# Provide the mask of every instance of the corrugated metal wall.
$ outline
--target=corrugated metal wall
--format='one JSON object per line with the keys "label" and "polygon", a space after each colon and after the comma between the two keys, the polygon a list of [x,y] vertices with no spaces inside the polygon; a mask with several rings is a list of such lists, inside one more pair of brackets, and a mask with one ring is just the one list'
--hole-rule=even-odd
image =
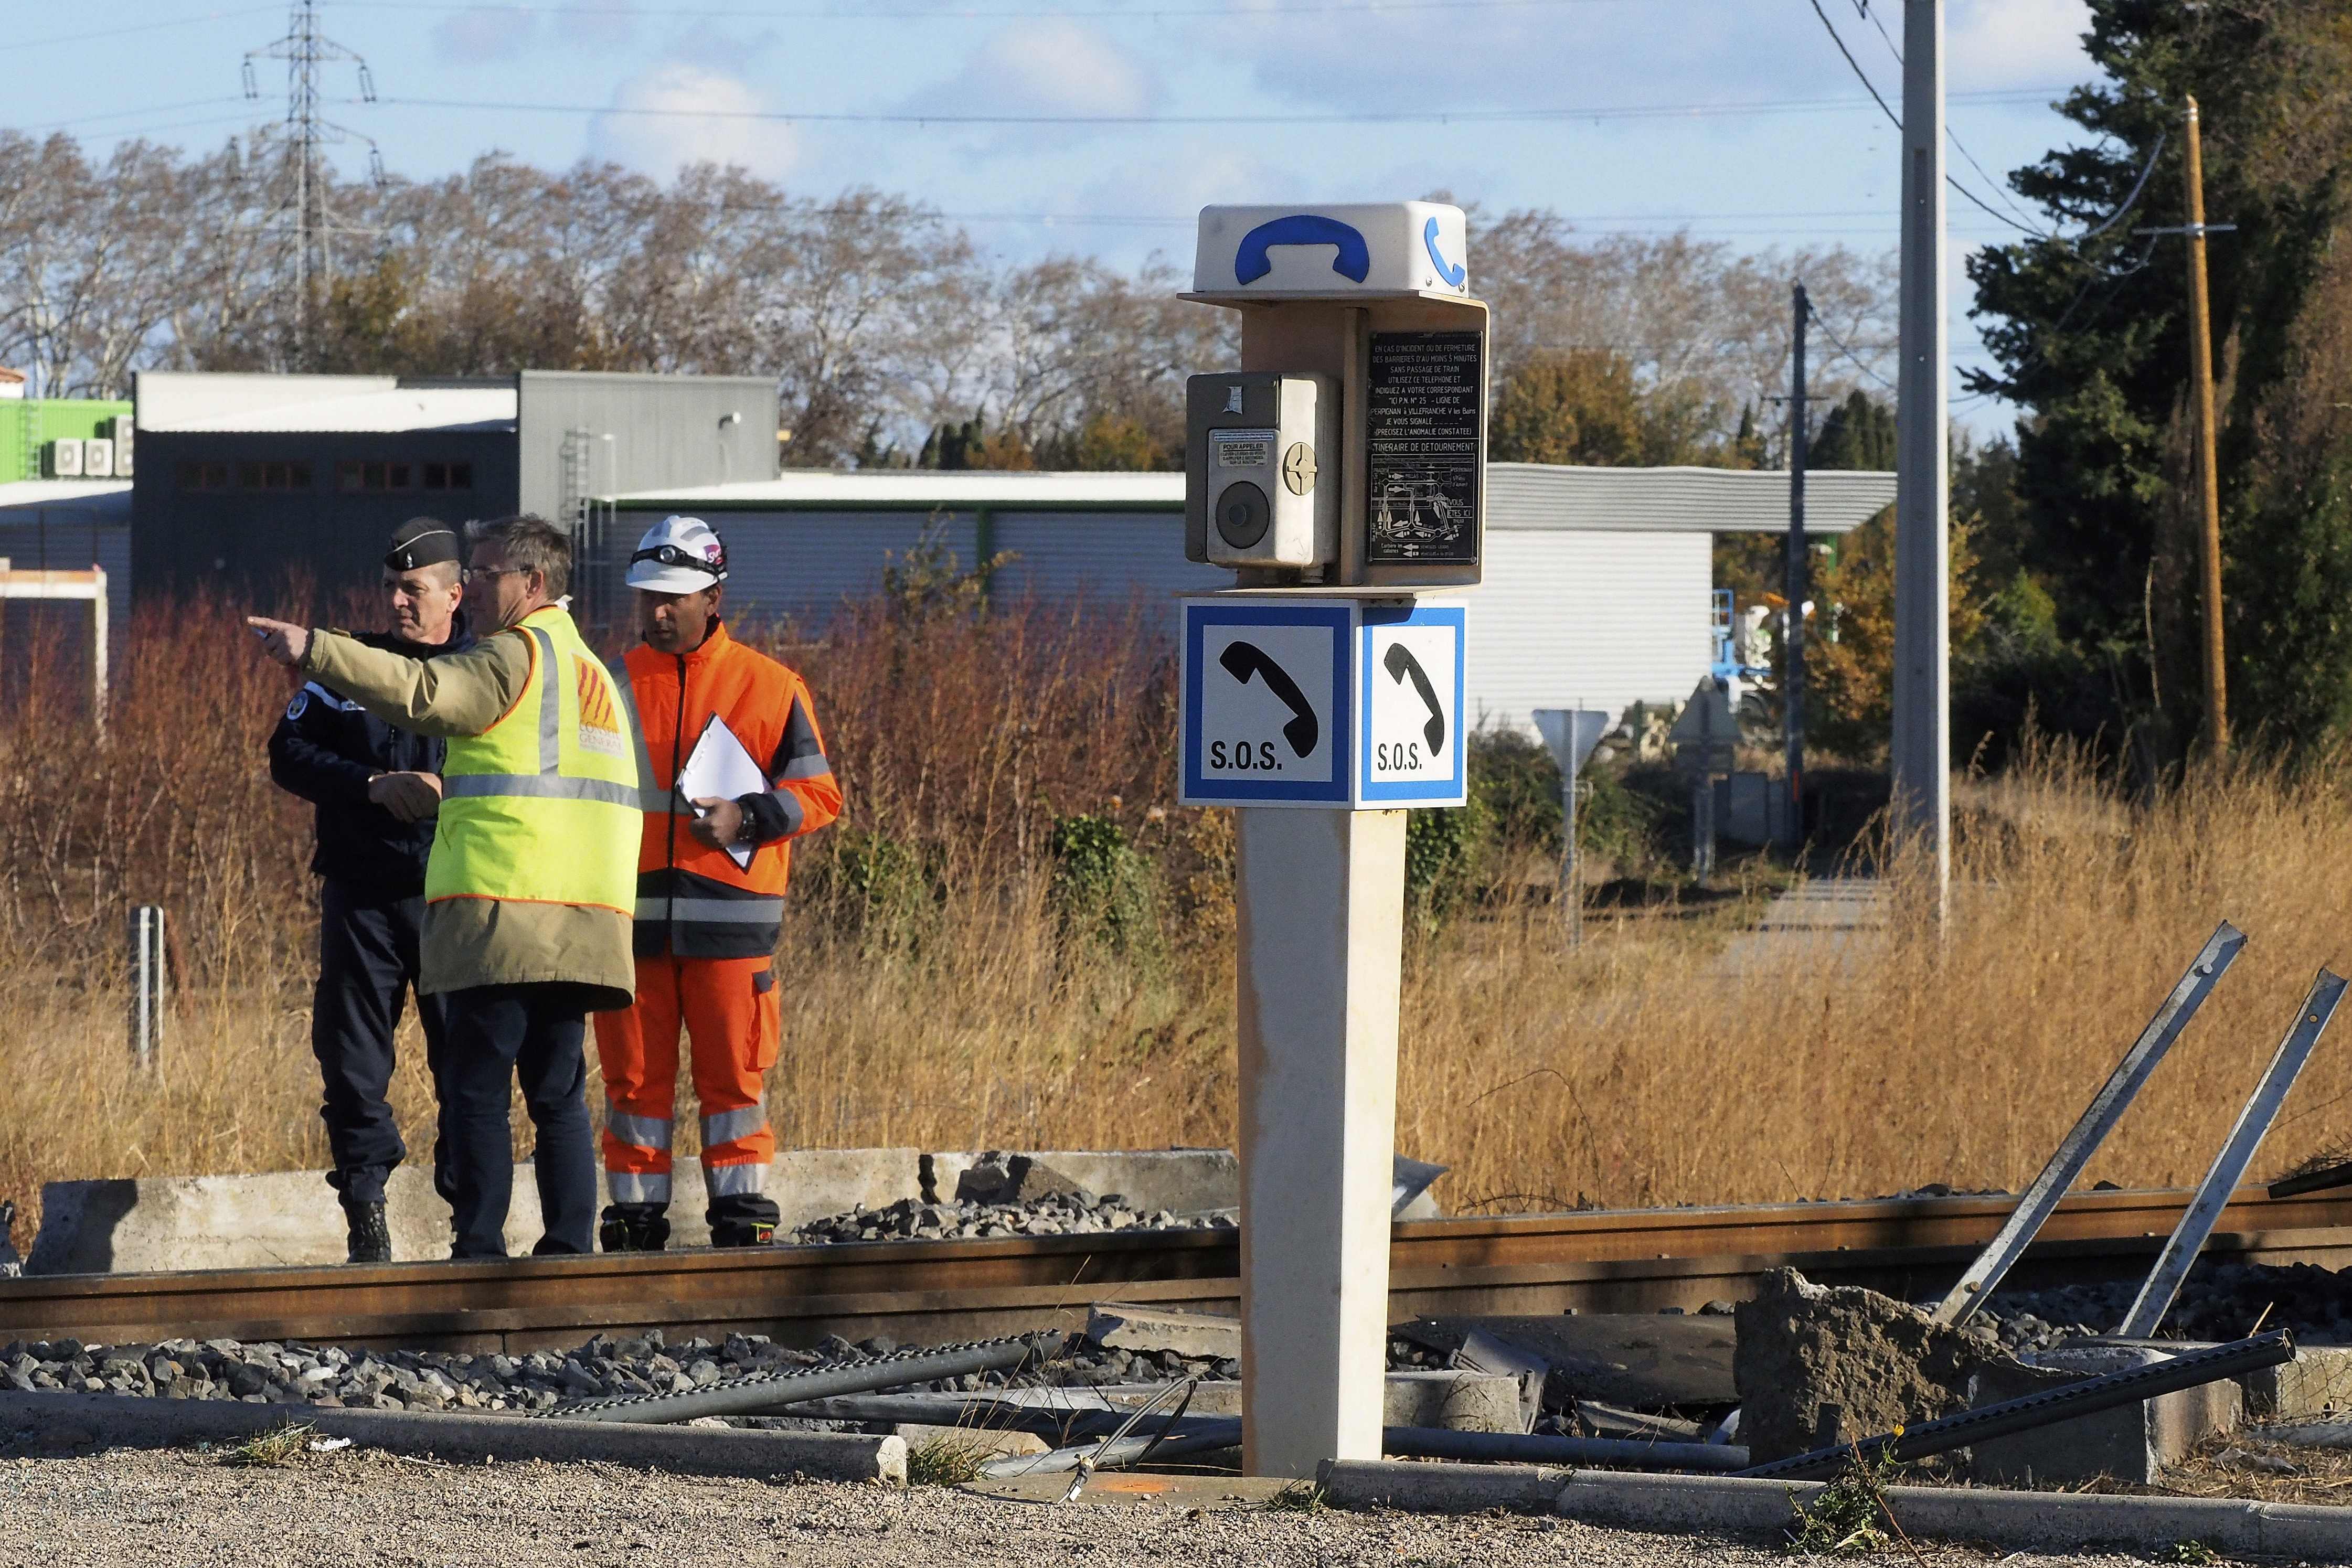
{"label": "corrugated metal wall", "polygon": [[1189,561],[1184,558],[1183,522],[1181,513],[1006,512],[993,514],[993,549],[1014,556],[992,577],[992,590],[1009,597],[1034,592],[1042,599],[1066,599],[1084,594],[1089,601],[1116,606],[1136,597],[1167,606],[1172,630],[1175,595],[1210,591],[1232,586],[1231,571]]}
{"label": "corrugated metal wall", "polygon": [[[1485,585],[1467,593],[1473,614],[1466,697],[1471,720],[1529,730],[1535,706],[1589,706],[1617,712],[1635,701],[1679,702],[1710,666],[1711,538],[1704,533],[1545,530],[1489,529]],[[844,599],[867,595],[879,587],[887,552],[900,555],[914,548],[932,518],[923,513],[730,512],[713,517],[730,544],[730,613],[747,620],[786,615],[814,630]],[[992,548],[1016,556],[992,580],[999,596],[1086,597],[1115,606],[1135,596],[1172,605],[1172,596],[1230,586],[1230,573],[1183,559],[1181,516],[1175,514],[1003,512],[992,516]],[[973,513],[940,517],[942,540],[966,569],[976,563],[979,547]],[[623,532],[640,528],[651,514],[625,513]]]}
{"label": "corrugated metal wall", "polygon": [[[870,594],[880,587],[887,555],[903,557],[919,544],[927,528],[937,527],[940,540],[966,571],[975,567],[979,557],[973,514],[877,513],[812,512],[721,512],[709,517],[727,542],[729,553],[728,613],[739,619],[790,618],[811,627],[822,623],[843,600]],[[632,539],[658,517],[654,513],[622,513],[618,529]]]}
{"label": "corrugated metal wall", "polygon": [[1587,706],[1617,713],[1635,701],[1680,701],[1707,671],[1713,658],[1710,635],[1711,538],[1707,534],[1488,529],[1483,585],[1466,595],[1472,608],[1465,695],[1469,721],[1532,731],[1531,711],[1538,706]]}

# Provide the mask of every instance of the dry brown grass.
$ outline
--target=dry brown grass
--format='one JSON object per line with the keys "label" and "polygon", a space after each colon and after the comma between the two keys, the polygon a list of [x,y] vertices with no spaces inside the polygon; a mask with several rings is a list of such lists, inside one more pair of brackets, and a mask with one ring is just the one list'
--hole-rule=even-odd
{"label": "dry brown grass", "polygon": [[[1542,910],[1505,898],[1414,948],[1407,963],[1399,1147],[1456,1167],[1439,1193],[1454,1208],[1748,1201],[1878,1194],[1928,1180],[2011,1187],[2030,1176],[2219,918],[2248,930],[2251,946],[2088,1174],[2130,1186],[2186,1184],[2200,1176],[2318,966],[2352,957],[2352,808],[2328,769],[2200,775],[2153,800],[2126,800],[2061,755],[1969,788],[1951,917],[1943,936],[1910,904],[1849,972],[1800,964],[1773,984],[1707,977],[1729,923],[1669,913],[1590,919],[1585,947],[1565,954]],[[1167,659],[1133,619],[1023,612],[1017,637],[982,640],[952,618],[909,622],[875,611],[791,652],[813,679],[849,796],[849,820],[811,845],[786,939],[787,1041],[769,1090],[780,1136],[793,1145],[1109,1146],[1230,1143],[1234,1107],[1225,822],[1168,806]],[[0,1192],[31,1199],[43,1179],[318,1166],[325,1158],[306,1036],[310,908],[302,813],[266,782],[259,747],[285,692],[216,606],[142,623],[107,745],[36,702],[0,721]],[[1067,936],[1052,905],[1051,821],[1082,810],[1113,815],[1155,866],[1157,936],[1124,952]],[[184,989],[161,1068],[142,1076],[126,1060],[117,972],[126,906],[144,899],[170,906]],[[2266,1149],[2264,1169],[2352,1136],[2352,1039],[2325,1040]],[[413,1067],[395,1090],[405,1127],[425,1126],[430,1100]]]}

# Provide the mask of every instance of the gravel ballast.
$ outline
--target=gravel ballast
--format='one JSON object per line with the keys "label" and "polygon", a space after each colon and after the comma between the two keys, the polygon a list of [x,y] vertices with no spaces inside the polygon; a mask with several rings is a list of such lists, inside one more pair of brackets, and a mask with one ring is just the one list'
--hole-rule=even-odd
{"label": "gravel ballast", "polygon": [[[1280,1509],[1209,1500],[1148,1502],[1093,1491],[1072,1506],[1003,1501],[953,1490],[691,1478],[606,1466],[539,1463],[446,1466],[358,1449],[306,1458],[285,1469],[233,1469],[205,1454],[121,1452],[75,1458],[0,1458],[0,1563],[60,1568],[202,1568],[258,1561],[310,1568],[463,1564],[558,1568],[787,1562],[810,1568],[1163,1568],[1171,1562],[1215,1568],[1459,1568],[1490,1563],[1612,1568],[1761,1567],[1788,1562],[1772,1543],[1617,1531],[1553,1517],[1459,1518]],[[2008,1557],[2005,1568],[2126,1563],[2134,1559],[2090,1554]],[[1934,1568],[1980,1568],[1986,1557],[1971,1550],[1923,1546]]]}

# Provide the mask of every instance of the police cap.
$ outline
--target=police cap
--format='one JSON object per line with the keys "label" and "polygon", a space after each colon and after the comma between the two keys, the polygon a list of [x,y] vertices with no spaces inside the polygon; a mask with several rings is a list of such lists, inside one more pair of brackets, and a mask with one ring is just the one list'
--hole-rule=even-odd
{"label": "police cap", "polygon": [[436,518],[417,517],[405,522],[395,530],[383,564],[394,571],[407,571],[436,564],[462,560],[462,538],[457,528]]}

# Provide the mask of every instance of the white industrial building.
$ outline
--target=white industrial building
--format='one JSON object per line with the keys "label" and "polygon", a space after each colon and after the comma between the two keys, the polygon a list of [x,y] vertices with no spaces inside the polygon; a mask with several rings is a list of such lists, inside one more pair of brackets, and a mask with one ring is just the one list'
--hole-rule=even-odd
{"label": "white industrial building", "polygon": [[[1575,706],[1618,713],[1635,702],[1679,702],[1712,666],[1712,539],[1717,533],[1786,531],[1789,475],[1706,468],[1593,468],[1499,463],[1489,465],[1484,583],[1473,591],[1465,703],[1477,722],[1530,729],[1534,707]],[[624,560],[628,541],[662,514],[702,515],[723,533],[730,551],[730,604],[734,615],[785,617],[814,631],[845,601],[877,590],[887,558],[912,550],[929,529],[966,565],[1009,554],[990,582],[992,596],[1036,595],[1121,606],[1136,596],[1158,601],[1232,586],[1232,572],[1184,559],[1182,474],[798,470],[772,480],[614,495],[593,504]],[[1815,472],[1807,476],[1808,533],[1844,534],[1894,503],[1895,476],[1878,472]]]}

